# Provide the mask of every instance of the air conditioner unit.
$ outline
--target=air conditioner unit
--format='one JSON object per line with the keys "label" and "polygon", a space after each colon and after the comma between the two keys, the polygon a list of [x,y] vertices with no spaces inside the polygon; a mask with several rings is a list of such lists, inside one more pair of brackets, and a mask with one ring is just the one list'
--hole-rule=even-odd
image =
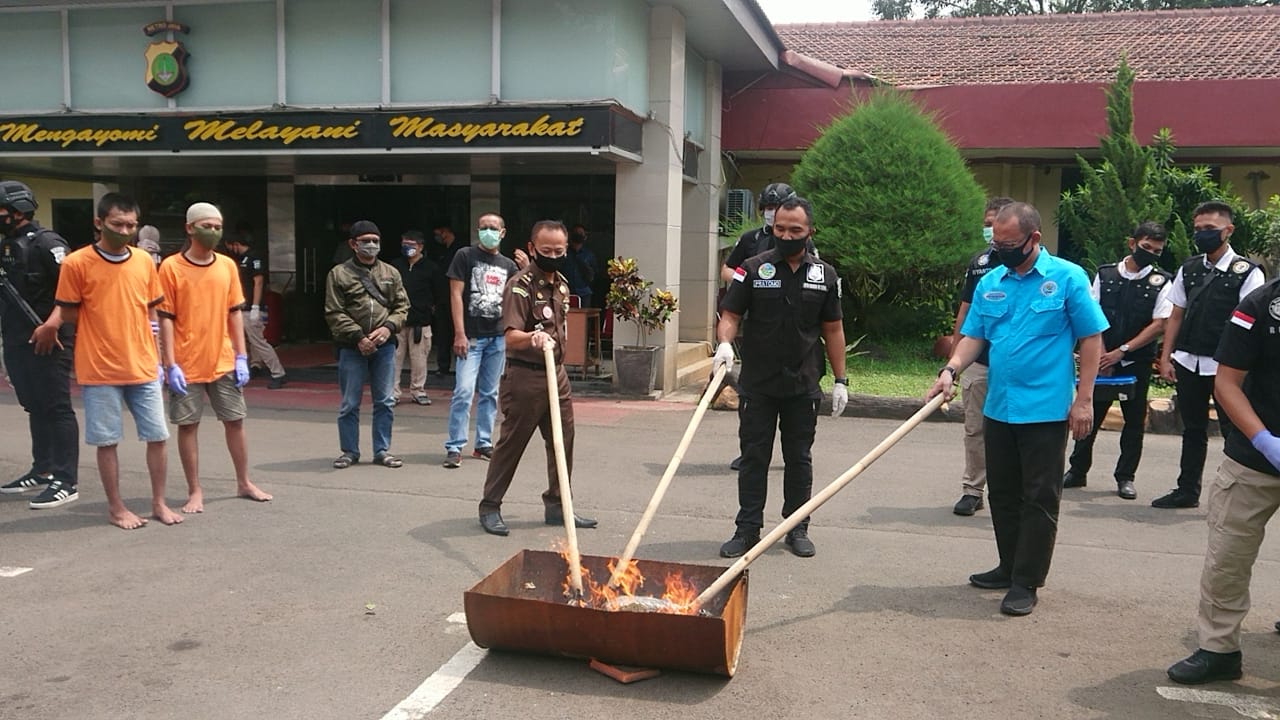
{"label": "air conditioner unit", "polygon": [[730,189],[726,195],[725,218],[729,226],[739,225],[753,217],[755,213],[754,202],[754,194],[749,189]]}

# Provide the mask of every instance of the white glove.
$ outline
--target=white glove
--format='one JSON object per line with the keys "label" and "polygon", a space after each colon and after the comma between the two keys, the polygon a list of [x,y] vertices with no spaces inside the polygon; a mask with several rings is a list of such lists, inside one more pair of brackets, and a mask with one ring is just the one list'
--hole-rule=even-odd
{"label": "white glove", "polygon": [[253,306],[248,312],[248,321],[252,324],[257,324],[261,318],[261,312],[259,306]]}
{"label": "white glove", "polygon": [[722,365],[725,366],[731,370],[735,361],[735,356],[731,343],[725,342],[721,342],[717,347],[716,351],[713,357],[712,373],[716,372]]}
{"label": "white glove", "polygon": [[834,384],[832,392],[832,417],[840,417],[848,403],[848,392],[847,387],[843,384]]}

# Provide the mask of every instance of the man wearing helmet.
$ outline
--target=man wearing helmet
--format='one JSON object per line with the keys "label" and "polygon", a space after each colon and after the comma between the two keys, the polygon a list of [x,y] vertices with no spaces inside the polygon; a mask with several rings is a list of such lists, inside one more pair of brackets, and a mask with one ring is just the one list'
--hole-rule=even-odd
{"label": "man wearing helmet", "polygon": [[63,258],[70,252],[67,242],[55,232],[41,227],[33,218],[37,203],[31,189],[19,181],[1,181],[0,190],[0,264],[22,301],[5,297],[0,315],[4,360],[18,399],[29,416],[33,463],[28,473],[0,487],[2,493],[15,494],[33,490],[41,491],[28,505],[34,509],[54,508],[78,499],[77,481],[79,425],[70,398],[73,326],[62,327],[51,355],[36,356],[31,340],[34,327],[27,308],[42,321],[51,313]]}

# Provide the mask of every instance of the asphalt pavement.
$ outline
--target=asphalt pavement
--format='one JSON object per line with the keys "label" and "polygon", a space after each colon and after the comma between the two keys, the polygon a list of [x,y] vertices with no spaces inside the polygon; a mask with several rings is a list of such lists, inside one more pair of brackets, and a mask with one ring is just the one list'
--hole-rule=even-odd
{"label": "asphalt pavement", "polygon": [[[1204,510],[1155,510],[1148,503],[1173,485],[1179,438],[1150,435],[1133,502],[1116,497],[1109,473],[1119,436],[1104,433],[1088,488],[1065,491],[1053,568],[1034,615],[1015,619],[998,614],[999,592],[968,587],[966,577],[996,564],[988,512],[967,519],[950,513],[958,494],[962,427],[951,423],[924,423],[817,513],[811,529],[818,556],[803,560],[776,546],[752,565],[746,628],[737,674],[733,679],[676,672],[624,686],[575,660],[469,651],[462,593],[521,549],[551,549],[563,530],[543,525],[540,492],[547,486],[543,448],[535,437],[504,505],[510,537],[485,536],[475,520],[486,464],[468,456],[456,471],[441,468],[447,401],[444,389],[432,389],[433,406],[399,405],[392,450],[406,461],[400,470],[361,464],[335,471],[337,394],[334,385],[299,383],[271,392],[257,381],[249,389],[251,474],[276,500],[262,505],[238,499],[221,432],[210,418],[200,433],[206,511],[177,526],[124,531],[109,526],[91,448],[81,449],[81,500],[56,510],[29,511],[25,496],[0,495],[0,718],[30,720],[78,718],[709,718],[1187,718],[1280,717],[1280,638],[1271,628],[1280,611],[1276,542],[1264,543],[1253,584],[1254,611],[1244,626],[1245,679],[1184,692],[1166,679],[1163,669],[1195,648],[1193,625],[1205,541]],[[582,553],[620,554],[692,414],[691,398],[653,402],[591,397],[578,400],[575,502],[580,512],[600,519],[600,528],[579,533]],[[640,558],[720,566],[717,547],[732,534],[737,485],[727,463],[736,453],[736,414],[709,412],[638,553]],[[816,488],[835,478],[898,426],[898,421],[822,417],[814,452]],[[13,478],[28,468],[26,418],[7,389],[0,399],[0,478]],[[126,503],[139,514],[149,507],[143,452],[129,425],[120,451]],[[186,492],[173,440],[169,443],[169,500],[178,507]],[[776,521],[781,501],[781,459],[776,450],[767,520]],[[1222,453],[1217,439],[1211,441],[1209,477]],[[367,413],[361,441],[369,459]]]}

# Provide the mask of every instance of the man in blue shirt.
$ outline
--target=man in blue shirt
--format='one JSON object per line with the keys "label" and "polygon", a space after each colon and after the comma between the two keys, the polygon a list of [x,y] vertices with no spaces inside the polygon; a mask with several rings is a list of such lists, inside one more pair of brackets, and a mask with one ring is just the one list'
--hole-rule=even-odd
{"label": "man in blue shirt", "polygon": [[[1007,615],[1030,615],[1037,601],[1036,589],[1045,583],[1055,543],[1068,427],[1076,440],[1089,435],[1093,422],[1092,395],[1102,347],[1101,332],[1109,326],[1099,305],[1089,294],[1089,279],[1079,266],[1052,256],[1040,246],[1040,215],[1033,206],[1015,202],[999,211],[993,229],[993,248],[1004,267],[985,274],[976,289],[972,305],[960,331],[962,337],[925,399],[951,391],[957,375],[989,348],[989,385],[984,407],[984,426],[988,495],[999,559],[997,568],[969,576],[970,584],[984,589],[1009,589],[999,609]],[[1073,399],[1075,375],[1073,349],[1079,342],[1079,382]]]}

